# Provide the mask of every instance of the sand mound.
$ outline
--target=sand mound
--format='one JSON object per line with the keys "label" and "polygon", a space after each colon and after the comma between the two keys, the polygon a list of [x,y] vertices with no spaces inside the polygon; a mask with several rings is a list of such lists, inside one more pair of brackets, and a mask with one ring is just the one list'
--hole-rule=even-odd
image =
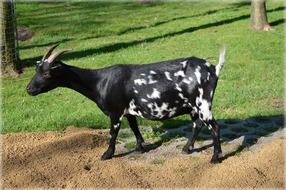
{"label": "sand mound", "polygon": [[209,164],[211,153],[204,154],[194,157],[187,155],[179,154],[156,159],[146,162],[143,156],[137,155],[135,159],[131,159],[127,156],[117,157],[107,161],[101,161],[100,157],[107,147],[107,134],[99,130],[84,129],[80,129],[73,127],[68,127],[66,131],[60,132],[30,133],[22,133],[2,135],[3,149],[2,155],[3,173],[3,188],[59,187],[64,188],[92,188],[99,187],[106,188],[110,187],[133,188],[179,187],[202,187],[225,188],[245,187],[254,188],[269,187],[283,188],[284,184],[283,180],[284,158],[284,139],[277,139],[265,145],[255,152],[245,151],[238,155],[227,158],[223,163],[216,165]]}

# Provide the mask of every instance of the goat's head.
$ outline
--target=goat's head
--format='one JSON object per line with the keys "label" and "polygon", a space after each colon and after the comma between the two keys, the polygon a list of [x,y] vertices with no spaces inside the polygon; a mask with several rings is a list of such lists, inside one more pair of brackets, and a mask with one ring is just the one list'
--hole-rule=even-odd
{"label": "goat's head", "polygon": [[43,57],[42,60],[37,62],[36,69],[36,73],[33,77],[29,84],[28,83],[27,90],[28,94],[32,95],[33,96],[37,95],[41,93],[47,92],[59,86],[60,86],[59,76],[61,72],[59,71],[63,68],[61,68],[63,65],[61,61],[56,60],[59,56],[68,51],[70,51],[70,49],[65,49],[60,51],[53,54],[52,55],[52,51],[60,44],[57,44],[53,46],[49,48],[49,49]]}

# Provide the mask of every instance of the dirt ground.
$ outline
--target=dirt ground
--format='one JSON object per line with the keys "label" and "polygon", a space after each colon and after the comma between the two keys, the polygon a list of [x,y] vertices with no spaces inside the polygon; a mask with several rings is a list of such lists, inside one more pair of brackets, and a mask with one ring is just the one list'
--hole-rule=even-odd
{"label": "dirt ground", "polygon": [[[43,187],[50,188],[54,187],[65,188],[175,188],[185,188],[189,187],[204,188],[284,188],[284,144],[285,140],[282,138],[277,138],[265,144],[255,151],[248,150],[227,158],[220,164],[213,165],[209,163],[212,153],[211,151],[194,156],[169,152],[168,155],[161,155],[157,157],[152,151],[142,154],[136,153],[132,153],[127,156],[117,150],[116,155],[113,159],[106,161],[101,161],[100,158],[107,146],[107,135],[104,131],[70,127],[61,132],[29,133],[22,133],[1,135],[2,143],[2,162],[3,188],[36,188]],[[147,154],[154,155],[150,157],[142,156]]]}

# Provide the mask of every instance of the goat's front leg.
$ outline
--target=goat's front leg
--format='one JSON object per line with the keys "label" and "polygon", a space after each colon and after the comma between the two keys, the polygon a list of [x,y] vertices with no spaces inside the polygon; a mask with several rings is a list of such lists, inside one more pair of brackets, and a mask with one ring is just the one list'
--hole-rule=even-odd
{"label": "goat's front leg", "polygon": [[126,117],[129,123],[130,127],[132,130],[136,138],[137,143],[136,147],[136,151],[143,152],[141,153],[145,152],[145,150],[143,146],[144,140],[139,130],[137,121],[135,116],[131,115],[126,115]]}
{"label": "goat's front leg", "polygon": [[120,121],[119,117],[111,117],[111,127],[110,132],[111,138],[110,140],[108,149],[104,153],[101,157],[102,161],[103,160],[111,159],[114,154],[115,151],[116,139],[117,138],[120,127],[121,122]]}
{"label": "goat's front leg", "polygon": [[183,148],[183,152],[184,152],[188,154],[192,153],[194,148],[194,144],[202,127],[202,123],[200,119],[198,117],[194,117],[192,118],[193,120],[192,133],[190,138],[186,144]]}

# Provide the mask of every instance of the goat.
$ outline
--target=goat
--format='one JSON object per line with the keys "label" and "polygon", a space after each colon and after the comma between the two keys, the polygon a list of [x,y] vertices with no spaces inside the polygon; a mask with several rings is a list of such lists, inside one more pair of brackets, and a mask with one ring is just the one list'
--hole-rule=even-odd
{"label": "goat", "polygon": [[96,103],[105,115],[109,116],[111,123],[110,133],[111,137],[108,148],[101,158],[102,160],[111,159],[115,151],[116,139],[119,131],[122,118],[126,117],[137,141],[136,148],[137,151],[144,152],[144,139],[139,131],[136,116],[151,120],[163,120],[185,114],[190,114],[193,122],[192,135],[183,148],[183,152],[192,153],[195,141],[203,125],[206,125],[210,129],[213,140],[214,148],[214,152],[210,163],[220,163],[222,153],[220,141],[220,129],[211,111],[212,102],[218,79],[219,74],[225,62],[225,49],[220,50],[219,63],[215,66],[205,60],[196,57],[182,58],[155,63],[142,65],[115,65],[105,68],[92,70],[79,68],[65,64],[56,58],[69,50],[62,50],[57,53],[52,54],[52,51],[59,45],[57,44],[50,48],[47,53],[43,56],[42,60],[37,62],[36,73],[27,87],[28,94],[34,96],[51,90],[58,87],[66,87],[74,90],[80,93]]}

